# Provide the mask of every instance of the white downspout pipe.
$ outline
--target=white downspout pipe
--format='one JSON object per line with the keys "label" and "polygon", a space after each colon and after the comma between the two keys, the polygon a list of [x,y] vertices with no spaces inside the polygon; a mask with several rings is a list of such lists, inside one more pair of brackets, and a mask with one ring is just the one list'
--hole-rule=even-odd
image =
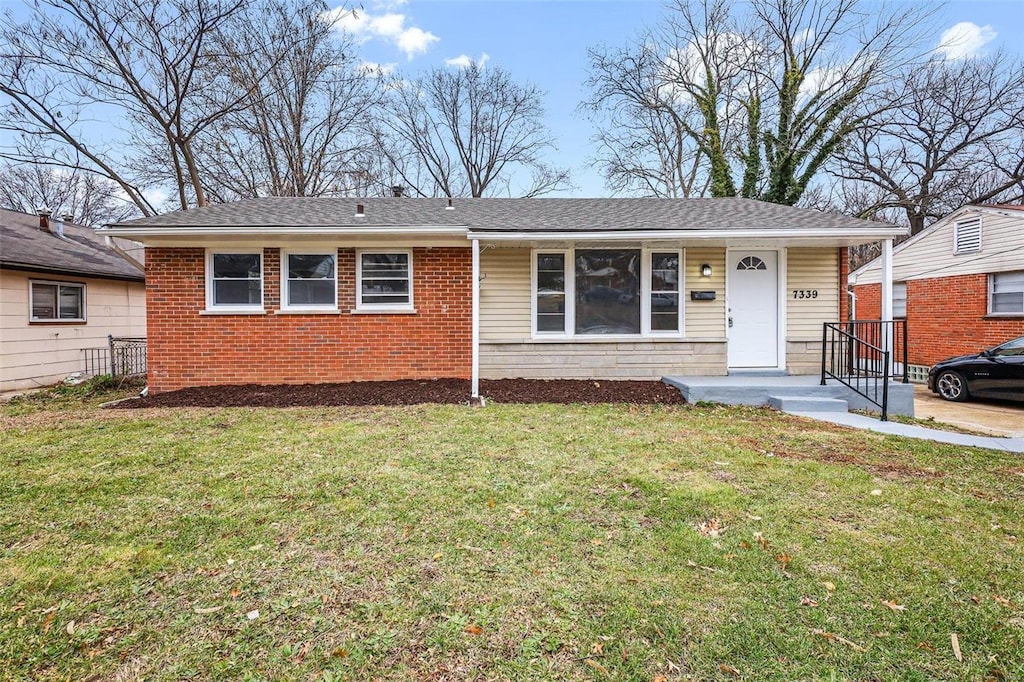
{"label": "white downspout pipe", "polygon": [[478,239],[472,239],[472,356],[471,379],[471,397],[475,400],[479,399],[479,354],[480,338],[479,327],[480,305],[480,247]]}

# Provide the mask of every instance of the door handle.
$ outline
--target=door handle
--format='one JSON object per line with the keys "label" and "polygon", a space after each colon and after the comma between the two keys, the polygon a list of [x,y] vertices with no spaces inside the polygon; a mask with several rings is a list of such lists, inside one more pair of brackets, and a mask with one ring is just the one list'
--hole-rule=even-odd
{"label": "door handle", "polygon": [[728,318],[728,327],[731,328],[733,327],[733,318],[734,317],[730,316]]}

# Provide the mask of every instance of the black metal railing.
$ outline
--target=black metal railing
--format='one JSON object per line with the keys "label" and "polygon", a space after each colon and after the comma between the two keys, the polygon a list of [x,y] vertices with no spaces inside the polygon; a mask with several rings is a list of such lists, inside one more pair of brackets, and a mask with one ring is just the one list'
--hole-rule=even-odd
{"label": "black metal railing", "polygon": [[[838,381],[880,408],[882,421],[888,420],[888,396],[890,379],[900,376],[903,383],[908,383],[906,330],[906,320],[886,321],[850,321],[843,323],[823,323],[821,382],[822,386],[830,378]],[[902,359],[898,369],[893,363],[893,357]]]}
{"label": "black metal railing", "polygon": [[114,377],[137,376],[147,374],[147,339],[143,337],[114,337],[110,334],[107,347],[87,348],[83,349],[85,367],[85,374],[92,376],[110,375]]}

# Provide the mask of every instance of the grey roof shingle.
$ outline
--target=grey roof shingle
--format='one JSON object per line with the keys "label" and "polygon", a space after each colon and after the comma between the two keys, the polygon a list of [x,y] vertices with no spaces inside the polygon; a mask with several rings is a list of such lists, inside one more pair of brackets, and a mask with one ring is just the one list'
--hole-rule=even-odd
{"label": "grey roof shingle", "polygon": [[[104,237],[91,228],[67,223],[64,227],[65,238],[39,229],[39,216],[0,209],[0,267],[27,269],[71,275],[144,281],[144,272],[106,244]],[[138,260],[140,252],[132,249],[131,255]],[[138,249],[138,245],[128,241],[125,245]],[[51,218],[51,230],[56,222]]]}
{"label": "grey roof shingle", "polygon": [[[570,198],[517,198],[453,199],[453,209],[447,210],[448,199],[398,198],[258,198],[144,218],[119,224],[126,227],[244,227],[285,228],[298,226],[341,227],[396,227],[401,226],[466,227],[474,231],[517,232],[567,232],[586,231],[768,229],[900,229],[889,225],[806,209],[739,198],[699,198],[689,199],[621,198],[584,199]],[[364,205],[364,218],[355,218],[357,204]]]}

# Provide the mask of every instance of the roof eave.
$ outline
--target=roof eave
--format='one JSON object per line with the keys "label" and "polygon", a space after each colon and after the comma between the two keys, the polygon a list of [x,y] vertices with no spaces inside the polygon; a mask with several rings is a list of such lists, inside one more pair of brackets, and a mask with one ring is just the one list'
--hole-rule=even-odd
{"label": "roof eave", "polygon": [[77,269],[53,267],[30,263],[2,260],[0,264],[0,269],[4,269],[25,272],[38,272],[47,274],[86,278],[144,282],[146,277],[140,270],[139,274],[99,272],[93,272]]}
{"label": "roof eave", "polygon": [[149,226],[109,225],[97,229],[98,233],[112,237],[128,237],[139,239],[151,237],[200,236],[216,237],[225,236],[265,236],[298,235],[355,236],[466,236],[467,226],[432,226],[428,225],[406,226],[380,226],[376,225],[354,226],[207,226]]}
{"label": "roof eave", "polygon": [[824,241],[852,239],[862,239],[866,242],[892,238],[906,234],[909,228],[893,226],[880,228],[836,229],[823,230],[819,229],[755,228],[744,229],[654,230],[578,231],[502,231],[470,230],[467,235],[469,239],[501,241],[563,241],[568,240],[610,241],[661,240],[669,239],[692,240],[735,240],[816,239]]}

